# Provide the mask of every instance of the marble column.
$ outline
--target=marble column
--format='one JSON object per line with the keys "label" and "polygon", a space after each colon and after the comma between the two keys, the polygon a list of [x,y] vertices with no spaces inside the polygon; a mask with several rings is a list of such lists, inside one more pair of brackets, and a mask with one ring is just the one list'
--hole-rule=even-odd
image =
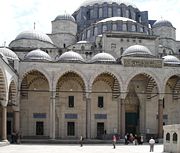
{"label": "marble column", "polygon": [[4,107],[3,105],[2,110],[2,141],[8,141],[7,138],[7,107],[6,106]]}
{"label": "marble column", "polygon": [[125,132],[125,100],[123,99],[121,99],[121,137],[124,138]]}
{"label": "marble column", "polygon": [[118,128],[118,133],[121,133],[121,100],[119,97],[117,100],[117,116],[118,114],[117,118]]}
{"label": "marble column", "polygon": [[18,111],[14,111],[14,128],[13,126],[14,131],[15,131],[19,132],[20,128],[20,112]]}
{"label": "marble column", "polygon": [[53,92],[51,93],[50,104],[50,137],[51,139],[55,139],[55,92]]}
{"label": "marble column", "polygon": [[86,138],[91,138],[91,98],[87,97],[89,98],[86,98]]}
{"label": "marble column", "polygon": [[163,100],[161,99],[159,99],[158,104],[158,137],[161,138],[163,137]]}

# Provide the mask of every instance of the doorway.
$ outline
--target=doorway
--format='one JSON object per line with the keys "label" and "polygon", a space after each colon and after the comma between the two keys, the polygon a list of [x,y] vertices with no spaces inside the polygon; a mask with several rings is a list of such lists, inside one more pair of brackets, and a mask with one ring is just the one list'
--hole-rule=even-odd
{"label": "doorway", "polygon": [[101,138],[104,133],[104,122],[98,122],[97,125],[97,138]]}
{"label": "doorway", "polygon": [[42,122],[38,121],[37,123],[36,121],[36,135],[44,135],[44,122]]}

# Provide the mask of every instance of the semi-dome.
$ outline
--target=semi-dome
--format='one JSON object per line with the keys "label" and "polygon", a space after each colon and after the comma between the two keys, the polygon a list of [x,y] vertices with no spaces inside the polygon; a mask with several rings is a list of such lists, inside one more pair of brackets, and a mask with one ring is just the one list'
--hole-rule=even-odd
{"label": "semi-dome", "polygon": [[31,51],[26,55],[24,59],[27,60],[42,60],[51,61],[52,60],[50,56],[45,52],[39,49],[37,49],[32,51]]}
{"label": "semi-dome", "polygon": [[180,64],[180,60],[176,57],[172,55],[168,55],[163,57],[164,61],[164,63],[171,64]]}
{"label": "semi-dome", "polygon": [[71,50],[71,51],[66,52],[61,55],[58,60],[59,61],[79,61],[84,62],[84,60],[82,56],[78,53],[75,52]]}
{"label": "semi-dome", "polygon": [[101,4],[106,3],[111,4],[116,3],[120,5],[121,4],[125,4],[127,6],[131,6],[135,8],[138,8],[129,0],[87,0],[83,2],[80,7],[82,6],[86,7],[87,6],[93,6],[95,4]]}
{"label": "semi-dome", "polygon": [[173,27],[173,26],[171,22],[167,20],[157,20],[153,25],[152,27],[154,28],[157,27],[167,26],[168,27]]}
{"label": "semi-dome", "polygon": [[27,39],[38,40],[48,42],[52,44],[53,44],[53,43],[49,36],[44,33],[43,33],[39,31],[34,30],[30,30],[28,31],[24,31],[19,34],[15,39],[16,40],[23,39]]}
{"label": "semi-dome", "polygon": [[129,47],[123,52],[122,56],[127,56],[142,57],[152,57],[153,56],[151,52],[147,47],[140,45],[134,45]]}
{"label": "semi-dome", "polygon": [[100,23],[102,22],[105,23],[103,22],[114,21],[126,21],[137,22],[133,20],[128,18],[122,17],[109,17],[111,18],[107,18],[102,20],[96,23]]}
{"label": "semi-dome", "polygon": [[4,48],[0,48],[0,53],[4,53],[2,54],[8,59],[14,60],[19,59],[17,55],[11,50],[7,48],[3,47]]}
{"label": "semi-dome", "polygon": [[6,57],[3,53],[0,52],[0,58],[2,58],[8,65],[9,63]]}
{"label": "semi-dome", "polygon": [[60,14],[62,15],[58,15],[55,19],[55,21],[58,20],[69,20],[75,22],[75,19],[72,15],[68,14]]}
{"label": "semi-dome", "polygon": [[96,54],[96,55],[92,57],[91,62],[115,62],[116,60],[111,54],[107,53],[100,53]]}

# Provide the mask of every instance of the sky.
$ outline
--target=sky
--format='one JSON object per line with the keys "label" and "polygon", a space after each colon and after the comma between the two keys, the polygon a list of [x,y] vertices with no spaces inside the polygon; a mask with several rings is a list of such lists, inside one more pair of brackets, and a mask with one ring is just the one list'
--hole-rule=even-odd
{"label": "sky", "polygon": [[[36,30],[46,33],[51,33],[51,23],[58,15],[66,13],[71,14],[78,9],[85,0],[1,0],[0,11],[0,46],[8,46],[11,41],[14,40],[19,33],[28,30],[32,30],[34,27],[34,22]],[[164,19],[169,20],[173,25],[176,29],[177,40],[180,40],[180,0],[131,0],[137,7],[141,11],[148,11],[149,15],[149,19],[155,20]]]}

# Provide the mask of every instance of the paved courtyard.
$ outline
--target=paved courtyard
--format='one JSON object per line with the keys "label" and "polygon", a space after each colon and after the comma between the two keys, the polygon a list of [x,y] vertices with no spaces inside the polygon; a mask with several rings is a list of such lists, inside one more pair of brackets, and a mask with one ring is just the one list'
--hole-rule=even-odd
{"label": "paved courtyard", "polygon": [[[32,144],[23,144],[19,145],[11,145],[0,147],[0,153],[81,153],[79,152],[86,153],[149,153],[149,145],[141,145],[136,146],[132,145],[124,146],[126,145],[118,145],[117,144],[116,149],[113,149],[112,145],[108,144],[100,145],[92,145],[88,144],[81,147],[78,145],[55,145],[50,144],[48,145],[42,145],[36,144],[38,145]],[[154,152],[155,153],[162,153],[163,151],[163,145],[155,145]]]}

